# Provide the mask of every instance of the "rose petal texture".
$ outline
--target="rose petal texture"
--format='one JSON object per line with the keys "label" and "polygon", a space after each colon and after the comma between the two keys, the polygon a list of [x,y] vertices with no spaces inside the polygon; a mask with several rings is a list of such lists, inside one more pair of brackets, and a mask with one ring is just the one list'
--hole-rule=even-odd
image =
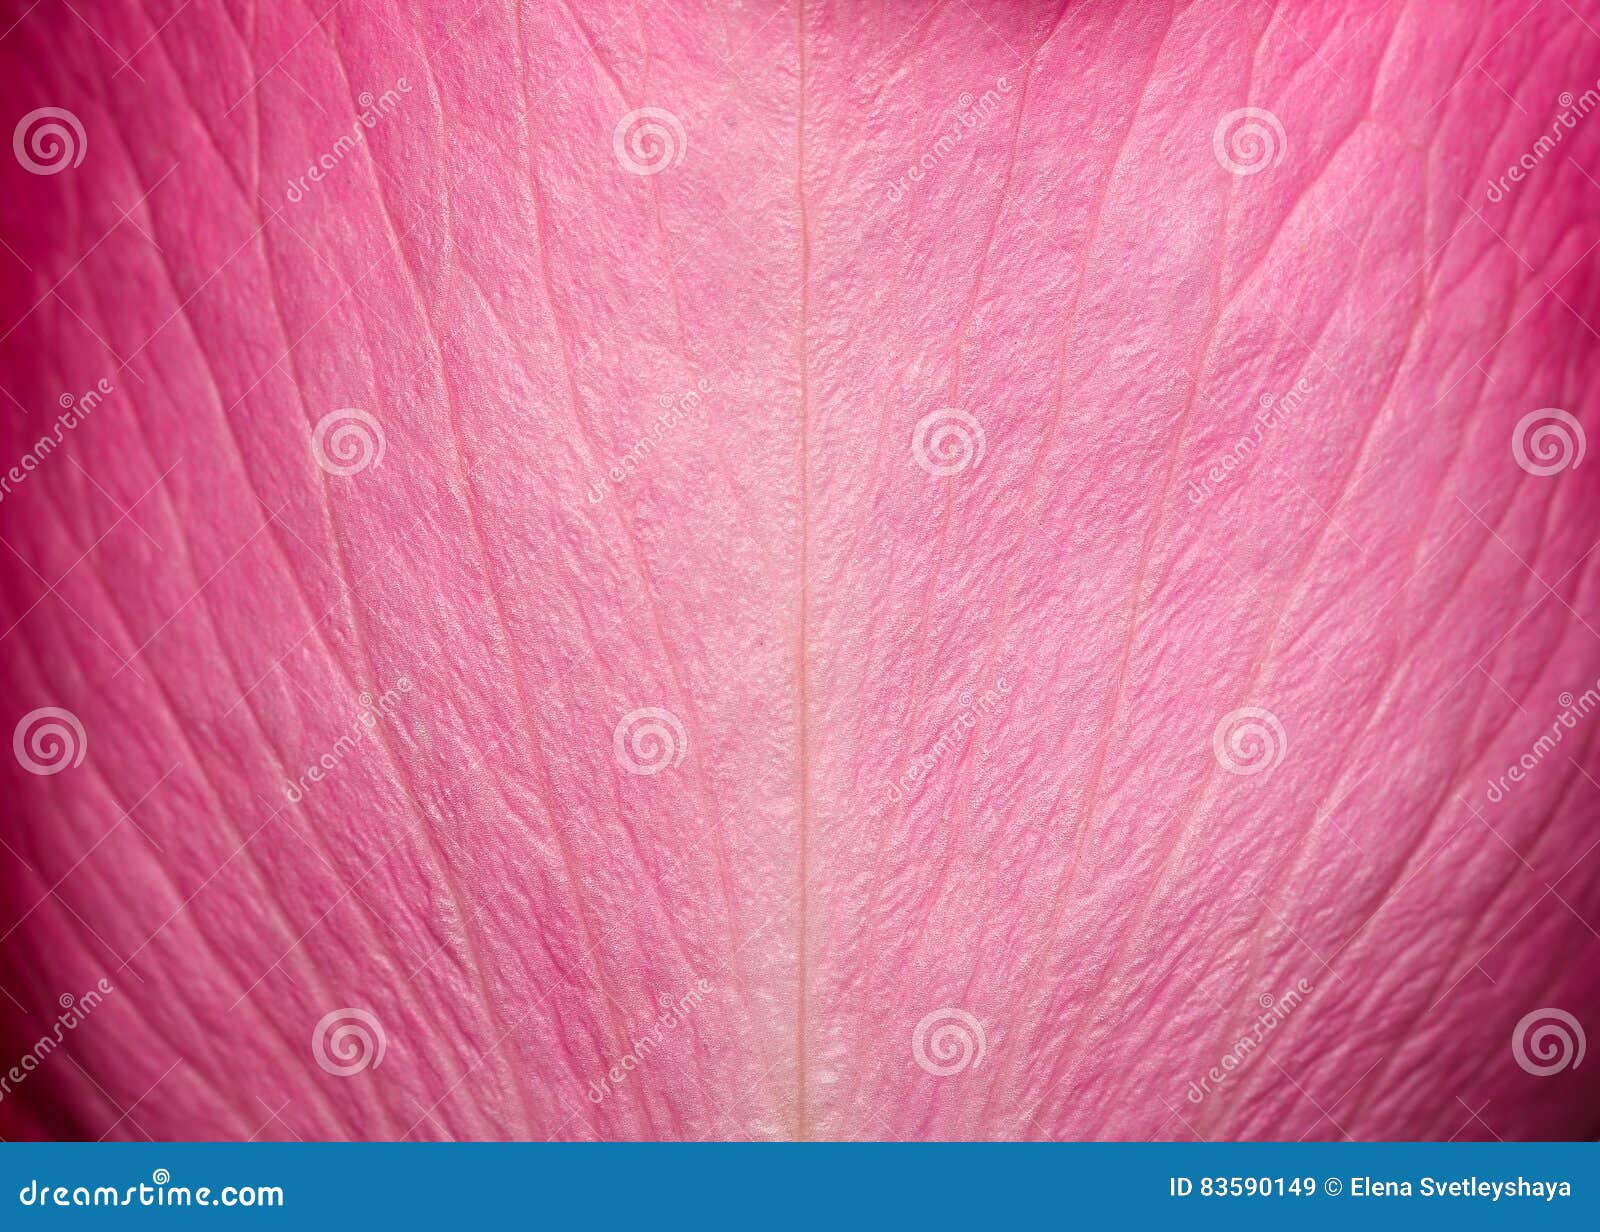
{"label": "rose petal texture", "polygon": [[1583,1051],[1600,1024],[1600,606],[1596,600],[1596,246],[1600,241],[1600,4],[1571,2],[819,3],[148,3],[7,8],[0,92],[14,147],[2,167],[0,689],[14,737],[4,779],[0,1135],[89,1138],[1544,1138],[1594,1135],[1600,1065]]}

